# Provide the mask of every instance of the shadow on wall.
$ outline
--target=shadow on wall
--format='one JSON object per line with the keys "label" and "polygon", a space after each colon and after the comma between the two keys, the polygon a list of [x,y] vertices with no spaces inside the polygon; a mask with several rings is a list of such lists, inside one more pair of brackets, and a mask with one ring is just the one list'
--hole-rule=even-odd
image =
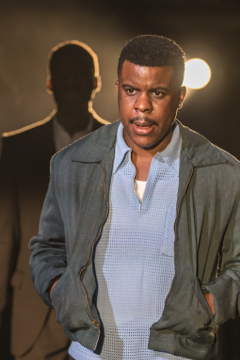
{"label": "shadow on wall", "polygon": [[17,5],[12,8],[1,8],[0,23],[0,39],[1,43],[0,58],[0,133],[17,129],[44,118],[52,110],[53,101],[46,91],[47,59],[50,49],[58,43],[67,40],[75,39],[84,42],[93,48],[99,57],[100,67],[100,73],[102,77],[102,90],[94,99],[93,107],[102,118],[113,121],[118,118],[116,90],[114,84],[117,77],[117,62],[120,51],[127,39],[133,35],[124,34],[123,28],[112,22],[110,18],[99,18],[96,14],[75,9],[67,11],[63,8],[47,9],[41,8],[33,9]]}

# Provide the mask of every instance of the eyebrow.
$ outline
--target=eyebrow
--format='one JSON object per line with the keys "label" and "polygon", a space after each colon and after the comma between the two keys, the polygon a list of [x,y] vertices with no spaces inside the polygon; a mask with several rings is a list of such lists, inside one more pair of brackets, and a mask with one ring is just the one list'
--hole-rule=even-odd
{"label": "eyebrow", "polygon": [[133,85],[129,84],[124,84],[123,83],[122,88],[129,87],[134,88],[138,90],[141,90],[137,88]]}
{"label": "eyebrow", "polygon": [[[149,90],[151,92],[162,90],[163,90],[167,92],[169,92],[169,89],[165,87],[161,86],[158,86]],[[140,91],[140,89],[135,87],[134,85],[128,84],[124,84],[123,83],[122,88],[129,87],[133,88],[139,91]]]}
{"label": "eyebrow", "polygon": [[150,89],[151,92],[160,90],[164,90],[168,92],[170,90],[167,88],[162,86],[158,86],[155,88]]}

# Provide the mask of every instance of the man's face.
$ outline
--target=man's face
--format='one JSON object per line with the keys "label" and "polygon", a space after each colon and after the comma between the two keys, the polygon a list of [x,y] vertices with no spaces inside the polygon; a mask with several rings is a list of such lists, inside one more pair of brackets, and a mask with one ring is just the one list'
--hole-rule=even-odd
{"label": "man's face", "polygon": [[74,59],[67,59],[67,61],[57,66],[52,74],[52,81],[54,96],[56,101],[59,106],[73,106],[73,107],[82,103],[86,105],[90,99],[93,88],[93,76],[91,73],[90,69],[87,69]]}
{"label": "man's face", "polygon": [[142,149],[151,149],[156,148],[157,151],[162,151],[167,145],[171,138],[171,133],[172,125],[176,116],[177,109],[184,99],[186,90],[185,87],[180,87],[175,74],[173,68],[169,66],[157,67],[148,67],[136,65],[126,60],[123,64],[119,79],[116,83],[118,91],[118,102],[120,119],[124,127],[124,138],[128,145],[132,148],[137,146]]}

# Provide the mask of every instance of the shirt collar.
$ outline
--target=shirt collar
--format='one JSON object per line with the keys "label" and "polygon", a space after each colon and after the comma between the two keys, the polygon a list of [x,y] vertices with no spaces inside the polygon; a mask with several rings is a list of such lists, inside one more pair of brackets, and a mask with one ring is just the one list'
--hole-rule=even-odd
{"label": "shirt collar", "polygon": [[[182,144],[182,140],[178,123],[175,121],[173,133],[171,140],[167,147],[161,152],[158,152],[155,156],[156,159],[162,158],[174,172],[178,175],[179,173],[179,162]],[[133,150],[127,146],[123,137],[123,126],[120,122],[117,133],[117,138],[115,152],[115,156],[113,168],[113,173],[115,174],[125,158],[126,154]]]}
{"label": "shirt collar", "polygon": [[182,137],[181,137],[179,125],[175,119],[173,134],[170,142],[167,146],[163,151],[158,153],[155,156],[157,160],[159,157],[163,159],[173,171],[176,175],[179,175],[179,161],[181,152],[182,144]]}
{"label": "shirt collar", "polygon": [[123,161],[127,153],[132,150],[131,148],[127,146],[123,137],[123,126],[121,122],[120,122],[117,133],[117,137],[115,151],[115,156],[113,168],[114,175]]}

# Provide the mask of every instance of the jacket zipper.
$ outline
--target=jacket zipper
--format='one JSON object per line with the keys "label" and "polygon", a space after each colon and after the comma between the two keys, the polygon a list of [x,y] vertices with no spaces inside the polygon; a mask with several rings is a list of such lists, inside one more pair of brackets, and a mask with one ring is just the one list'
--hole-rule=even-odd
{"label": "jacket zipper", "polygon": [[103,163],[101,161],[101,165],[103,172],[102,188],[107,205],[107,210],[106,215],[100,227],[96,238],[91,248],[90,256],[87,263],[81,270],[79,274],[79,280],[84,292],[86,301],[91,319],[93,324],[96,326],[97,326],[99,334],[98,337],[94,350],[96,349],[100,334],[99,324],[96,319],[93,318],[90,307],[89,302],[89,301],[86,289],[81,280],[81,276],[83,272],[89,265],[91,263],[93,252],[94,247],[100,236],[102,229],[103,226],[107,218],[109,210],[109,205],[107,197],[104,190],[105,172],[103,167]]}
{"label": "jacket zipper", "polygon": [[193,169],[192,167],[191,171],[187,184],[185,188],[182,196],[181,197],[181,198],[178,203],[176,209],[176,215],[174,223],[174,227],[175,233],[176,235],[176,224],[179,216],[179,212],[178,210],[180,205],[181,205],[183,198],[184,197],[188,187],[193,174]]}
{"label": "jacket zipper", "polygon": [[[176,240],[176,226],[179,215],[179,208],[185,195],[190,182],[193,174],[194,169],[192,167],[191,171],[187,184],[181,197],[177,205],[176,210],[176,215],[174,223],[174,228],[175,238]],[[172,295],[171,291],[172,289],[172,285],[169,292],[169,295],[166,300],[167,301],[169,301],[171,299]]]}

